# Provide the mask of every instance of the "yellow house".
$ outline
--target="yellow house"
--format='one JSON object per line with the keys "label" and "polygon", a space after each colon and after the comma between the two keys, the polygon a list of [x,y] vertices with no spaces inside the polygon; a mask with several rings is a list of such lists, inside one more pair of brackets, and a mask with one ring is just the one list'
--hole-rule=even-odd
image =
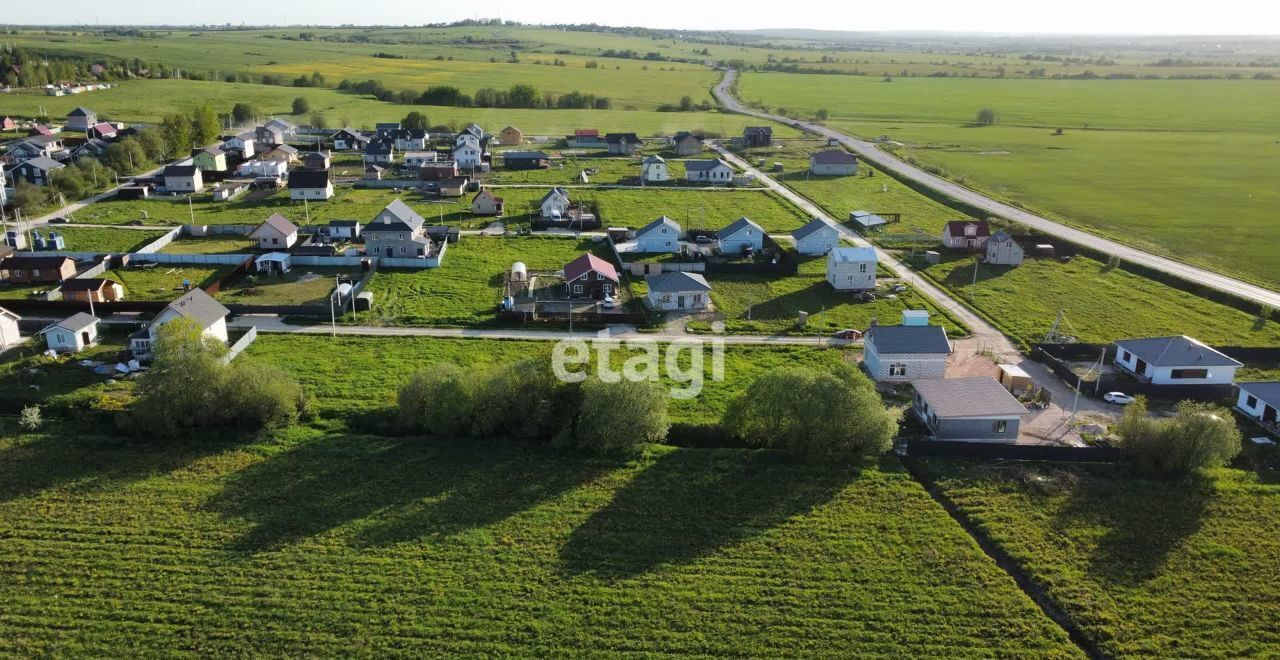
{"label": "yellow house", "polygon": [[499,138],[499,144],[505,146],[514,146],[522,144],[523,140],[523,134],[521,130],[513,126],[508,125],[500,131]]}

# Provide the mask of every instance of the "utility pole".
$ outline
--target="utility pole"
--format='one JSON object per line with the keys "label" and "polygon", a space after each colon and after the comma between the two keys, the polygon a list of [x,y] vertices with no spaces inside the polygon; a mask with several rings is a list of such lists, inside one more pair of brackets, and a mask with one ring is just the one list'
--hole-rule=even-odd
{"label": "utility pole", "polygon": [[189,194],[188,198],[189,206],[189,213],[192,225],[197,224],[195,223],[193,205],[192,198]]}

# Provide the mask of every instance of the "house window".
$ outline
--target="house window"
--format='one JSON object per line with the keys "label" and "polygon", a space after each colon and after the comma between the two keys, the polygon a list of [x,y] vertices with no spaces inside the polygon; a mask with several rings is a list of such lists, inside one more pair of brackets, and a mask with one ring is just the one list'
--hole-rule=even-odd
{"label": "house window", "polygon": [[998,420],[993,423],[993,433],[998,434],[1006,434],[1008,427],[1008,420]]}
{"label": "house window", "polygon": [[907,366],[902,363],[895,363],[889,365],[889,376],[894,377],[905,377],[907,372]]}
{"label": "house window", "polygon": [[1255,408],[1258,402],[1257,398],[1251,395],[1247,395],[1246,402],[1245,406],[1249,408]]}
{"label": "house window", "polygon": [[583,292],[583,285],[579,284],[574,284],[573,287],[573,291],[575,294],[579,294]]}
{"label": "house window", "polygon": [[1171,372],[1171,379],[1201,379],[1206,378],[1210,375],[1207,369],[1197,368],[1191,368],[1189,369],[1173,369]]}
{"label": "house window", "polygon": [[867,272],[867,264],[864,263],[859,265],[859,270],[862,274]]}
{"label": "house window", "polygon": [[1118,349],[1117,354],[1117,360],[1121,362],[1127,362],[1129,359],[1129,355],[1125,349]]}
{"label": "house window", "polygon": [[400,252],[402,256],[406,254],[406,248],[405,246],[401,246],[400,248]]}
{"label": "house window", "polygon": [[606,283],[602,285],[602,291],[606,294],[610,294],[612,290],[610,283]]}

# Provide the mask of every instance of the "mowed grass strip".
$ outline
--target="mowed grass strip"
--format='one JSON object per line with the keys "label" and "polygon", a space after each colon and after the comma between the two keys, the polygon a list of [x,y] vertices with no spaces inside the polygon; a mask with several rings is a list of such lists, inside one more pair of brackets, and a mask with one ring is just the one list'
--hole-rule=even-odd
{"label": "mowed grass strip", "polygon": [[924,467],[943,494],[1020,566],[1100,649],[1109,657],[1268,657],[1280,649],[1280,633],[1273,624],[1280,616],[1280,541],[1272,532],[1280,523],[1280,489],[1273,476],[1226,469],[1188,480],[1165,483],[1139,480],[1111,466],[1081,467],[1029,463],[1018,466],[929,460]]}
{"label": "mowed grass strip", "polygon": [[582,656],[604,654],[822,656],[847,648],[865,655],[1081,657],[1067,639],[893,460],[856,467],[809,467],[746,451],[657,449],[627,464],[487,442],[460,443],[296,432],[283,440],[236,446],[186,443],[123,447],[75,443],[57,436],[0,440],[0,562],[20,579],[0,581],[0,633],[17,655],[152,655],[187,652],[217,655],[370,654]]}

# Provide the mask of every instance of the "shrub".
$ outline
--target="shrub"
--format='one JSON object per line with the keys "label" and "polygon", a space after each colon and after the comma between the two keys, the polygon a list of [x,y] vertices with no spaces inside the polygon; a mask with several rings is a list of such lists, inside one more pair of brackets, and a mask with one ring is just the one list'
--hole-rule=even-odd
{"label": "shrub", "polygon": [[297,115],[302,115],[310,111],[311,106],[307,98],[300,96],[292,100],[292,114]]}
{"label": "shrub", "polygon": [[19,426],[23,429],[29,431],[37,431],[43,424],[43,419],[40,407],[35,405],[23,407],[19,417]]}
{"label": "shrub", "polygon": [[480,437],[498,434],[513,438],[529,440],[543,440],[551,438],[564,424],[563,403],[560,396],[564,386],[556,379],[546,358],[530,358],[489,371],[481,380],[475,392],[474,415],[472,426],[473,435]]}
{"label": "shrub", "polygon": [[665,438],[670,425],[667,414],[668,396],[661,386],[654,382],[622,380],[612,383],[590,378],[580,385],[581,403],[571,438],[563,438],[560,443],[602,454],[635,454],[644,444],[660,442]]}
{"label": "shrub", "polygon": [[1126,458],[1140,474],[1160,478],[1169,478],[1183,476],[1200,469],[1225,465],[1241,452],[1241,434],[1229,411],[1219,406],[1203,402],[1185,401],[1178,404],[1174,417],[1158,419],[1148,416],[1145,399],[1139,396],[1136,401],[1128,405],[1115,430]]}
{"label": "shrub", "polygon": [[976,118],[976,123],[980,125],[993,125],[997,123],[997,115],[994,109],[990,108],[983,108],[978,111]]}
{"label": "shrub", "polygon": [[269,429],[290,426],[298,420],[300,403],[304,401],[301,387],[284,372],[275,366],[251,361],[241,358],[230,367],[222,389],[221,404],[225,409],[234,410],[235,414],[229,421],[238,425],[254,429],[265,428]]}
{"label": "shrub", "polygon": [[438,363],[431,365],[415,374],[411,380],[399,390],[397,401],[401,421],[409,429],[441,436],[455,436],[465,433],[471,426],[474,409],[475,388],[473,375],[450,363]]}

